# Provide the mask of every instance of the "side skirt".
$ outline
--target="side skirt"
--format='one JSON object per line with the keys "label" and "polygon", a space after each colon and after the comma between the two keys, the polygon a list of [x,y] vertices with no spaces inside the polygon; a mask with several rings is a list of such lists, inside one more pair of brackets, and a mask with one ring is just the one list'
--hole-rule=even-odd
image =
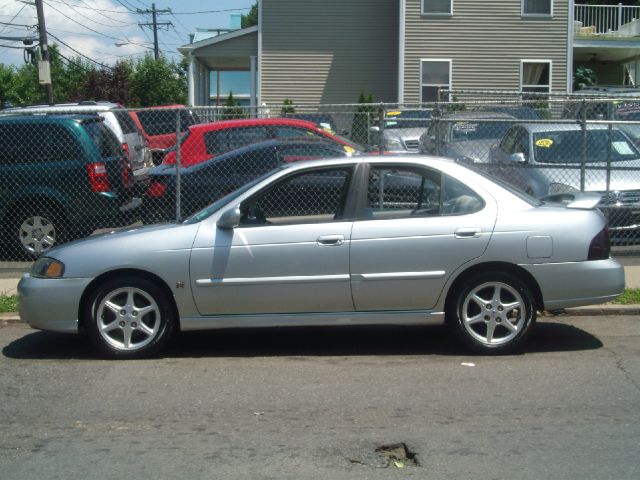
{"label": "side skirt", "polygon": [[181,331],[231,328],[282,327],[295,326],[377,325],[443,325],[445,318],[444,312],[435,312],[428,310],[413,310],[411,311],[343,312],[319,313],[273,314],[253,315],[228,315],[193,317],[181,317]]}

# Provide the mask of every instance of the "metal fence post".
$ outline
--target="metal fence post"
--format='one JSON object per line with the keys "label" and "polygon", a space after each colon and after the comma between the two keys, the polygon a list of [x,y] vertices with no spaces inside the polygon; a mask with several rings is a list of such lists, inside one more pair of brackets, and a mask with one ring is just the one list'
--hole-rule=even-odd
{"label": "metal fence post", "polygon": [[384,103],[381,103],[379,113],[379,153],[382,155],[384,152],[384,133],[386,113],[386,108]]}
{"label": "metal fence post", "polygon": [[181,140],[181,112],[178,108],[176,111],[176,220],[178,223],[181,219]]}
{"label": "metal fence post", "polygon": [[608,128],[608,151],[607,155],[606,178],[606,186],[605,197],[608,201],[609,198],[610,186],[611,173],[612,151],[613,146],[612,135],[612,125],[613,124],[609,123]]}
{"label": "metal fence post", "polygon": [[586,100],[582,100],[581,122],[582,136],[582,154],[580,174],[580,191],[584,192],[585,188],[586,161],[587,159],[587,109]]}

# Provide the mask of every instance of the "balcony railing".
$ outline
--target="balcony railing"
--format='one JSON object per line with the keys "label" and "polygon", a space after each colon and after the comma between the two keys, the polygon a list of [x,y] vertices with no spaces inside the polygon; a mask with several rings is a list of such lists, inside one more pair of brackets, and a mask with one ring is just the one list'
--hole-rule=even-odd
{"label": "balcony railing", "polygon": [[574,35],[579,36],[598,36],[627,37],[640,36],[640,6],[625,6],[620,4],[611,6],[601,5],[575,5],[574,28]]}

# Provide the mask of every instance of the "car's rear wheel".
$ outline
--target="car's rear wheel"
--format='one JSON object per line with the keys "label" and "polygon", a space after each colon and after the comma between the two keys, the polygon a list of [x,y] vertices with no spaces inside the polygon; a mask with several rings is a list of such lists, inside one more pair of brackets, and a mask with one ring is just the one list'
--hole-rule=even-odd
{"label": "car's rear wheel", "polygon": [[164,291],[151,281],[140,277],[125,277],[110,280],[98,287],[87,303],[88,309],[85,313],[86,325],[89,335],[96,346],[103,354],[111,358],[139,358],[154,355],[164,347],[172,335],[176,321],[173,308]]}
{"label": "car's rear wheel", "polygon": [[499,272],[489,272],[475,275],[465,281],[463,286],[458,290],[453,301],[450,305],[450,320],[463,341],[477,351],[487,353],[501,353],[513,350],[522,345],[530,333],[535,323],[536,312],[530,287],[513,275]]}
{"label": "car's rear wheel", "polygon": [[46,207],[38,208],[20,208],[13,216],[13,224],[12,228],[13,242],[16,249],[23,256],[30,258],[34,258],[44,253],[54,246],[61,243],[66,234],[66,230],[62,216],[55,212],[52,208]]}

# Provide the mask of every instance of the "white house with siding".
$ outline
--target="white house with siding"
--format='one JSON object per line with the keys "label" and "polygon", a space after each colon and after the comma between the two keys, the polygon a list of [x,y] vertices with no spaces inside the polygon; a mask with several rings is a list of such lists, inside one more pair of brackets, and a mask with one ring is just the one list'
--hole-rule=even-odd
{"label": "white house with siding", "polygon": [[531,91],[560,93],[571,91],[574,66],[580,64],[592,67],[598,75],[599,83],[618,84],[633,82],[640,71],[640,19],[640,7],[609,7],[574,5],[572,0],[400,0],[258,0],[259,25],[181,46],[178,50],[189,59],[189,103],[193,105],[215,105],[225,101],[229,91],[246,104],[280,104],[287,98],[298,104],[356,103],[360,91],[371,93],[376,101],[408,103],[433,101],[438,89]]}

